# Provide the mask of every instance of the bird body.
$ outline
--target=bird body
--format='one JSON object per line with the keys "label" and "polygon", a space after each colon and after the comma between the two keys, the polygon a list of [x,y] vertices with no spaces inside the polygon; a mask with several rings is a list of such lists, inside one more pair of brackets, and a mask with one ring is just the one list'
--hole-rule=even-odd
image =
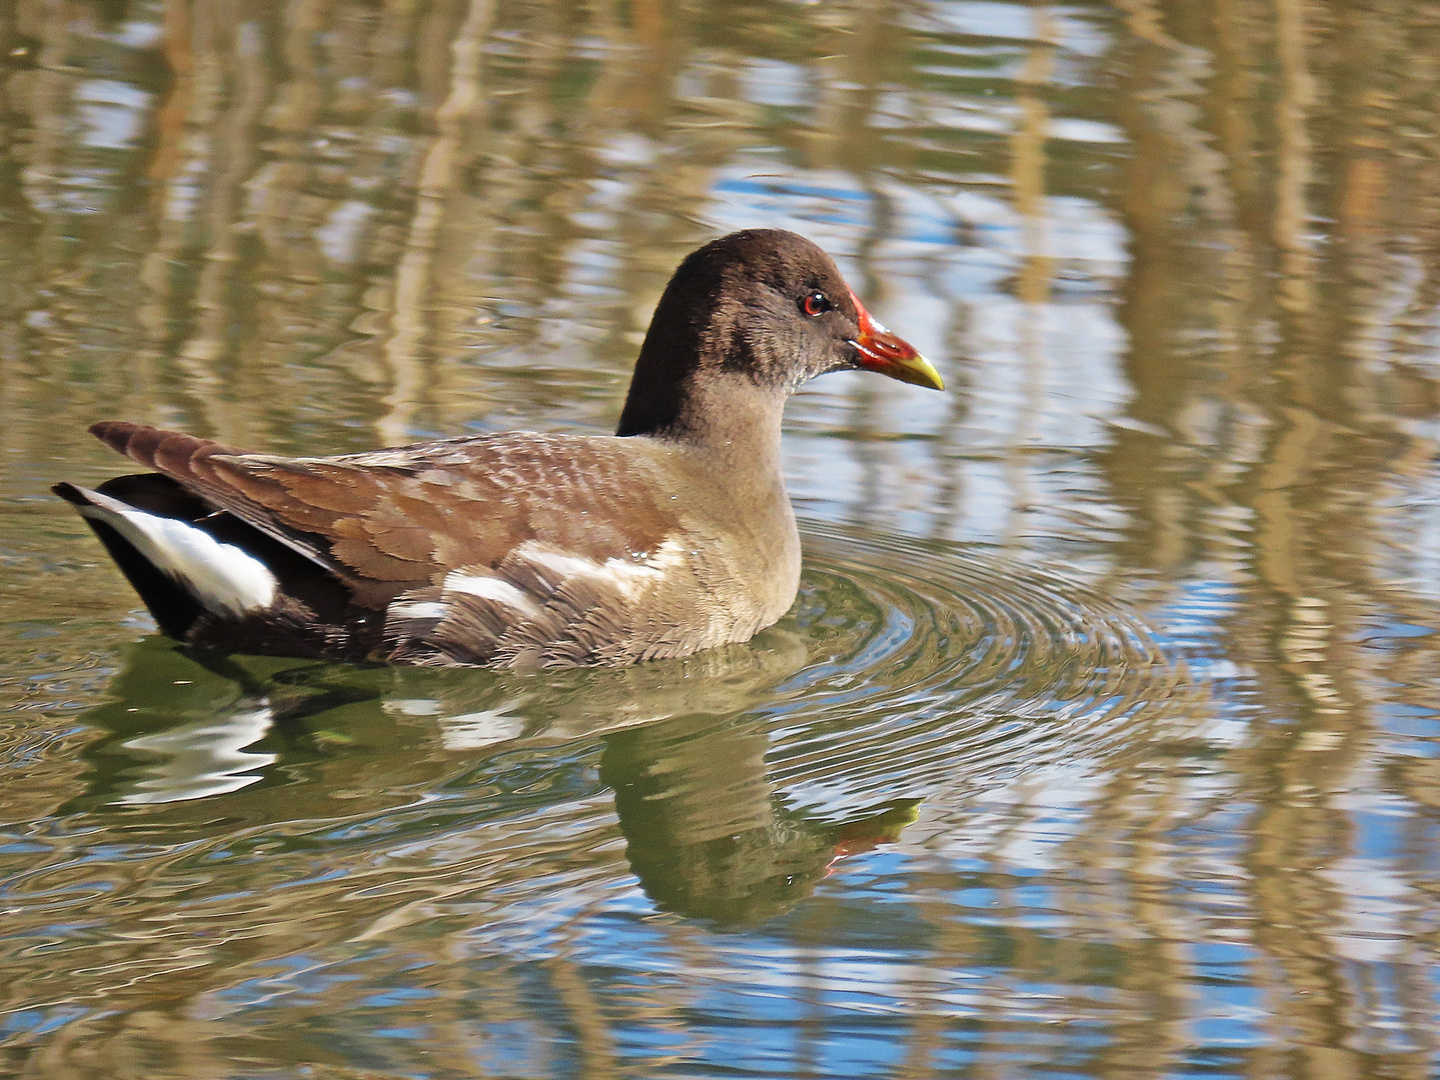
{"label": "bird body", "polygon": [[939,376],[909,346],[870,320],[822,251],[792,233],[760,230],[726,236],[691,255],[673,277],[652,321],[616,437],[508,432],[333,457],[289,458],[244,452],[212,441],[115,420],[95,424],[91,433],[154,472],[114,478],[93,491],[63,482],[53,489],[81,512],[168,635],[199,646],[227,651],[435,665],[538,666],[615,665],[684,654],[749,637],[785,614],[798,590],[801,546],[779,466],[780,423],[784,402],[801,382],[824,371],[860,366],[939,388]]}

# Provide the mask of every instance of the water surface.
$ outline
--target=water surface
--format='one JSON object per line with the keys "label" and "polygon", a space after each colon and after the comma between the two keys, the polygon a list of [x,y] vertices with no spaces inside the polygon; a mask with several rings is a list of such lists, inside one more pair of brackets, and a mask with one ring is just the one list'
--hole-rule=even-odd
{"label": "water surface", "polygon": [[[0,9],[0,1068],[18,1076],[231,1077],[1430,1077],[1440,1065],[1436,957],[1440,920],[1440,443],[1440,11],[1432,4],[1252,2],[749,4],[302,0],[19,0]],[[46,491],[56,478],[96,483],[121,467],[83,428],[103,416],[158,423],[277,453],[322,453],[509,428],[610,430],[650,311],[673,265],[706,238],[740,226],[790,226],[830,249],[871,310],[933,358],[951,389],[941,395],[855,374],[819,379],[788,410],[784,460],[807,546],[802,595],[788,618],[747,645],[609,673],[434,672],[194,655],[161,637],[80,521]]]}

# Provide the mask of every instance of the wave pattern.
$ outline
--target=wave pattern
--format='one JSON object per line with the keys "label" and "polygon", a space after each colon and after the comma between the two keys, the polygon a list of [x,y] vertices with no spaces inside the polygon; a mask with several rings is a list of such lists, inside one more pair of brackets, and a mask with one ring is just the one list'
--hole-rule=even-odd
{"label": "wave pattern", "polygon": [[771,757],[777,783],[804,786],[810,799],[827,790],[855,795],[921,796],[957,778],[969,787],[999,781],[1024,766],[1079,757],[1100,759],[1137,739],[1151,715],[1191,692],[1183,668],[1165,655],[1143,622],[1111,598],[1063,577],[983,552],[814,526],[808,530],[806,587],[795,618],[817,652],[766,708],[777,720]]}
{"label": "wave pattern", "polygon": [[[864,867],[834,878],[836,860],[898,842],[919,819],[953,832],[954,811],[988,789],[1051,764],[1088,770],[1108,766],[1194,689],[1137,618],[1096,590],[987,552],[808,525],[803,596],[791,616],[750,643],[687,659],[618,670],[519,674],[237,661],[206,667],[161,638],[138,645],[111,688],[115,699],[82,717],[100,736],[68,760],[87,766],[63,808],[9,827],[0,858],[8,930],[0,955],[9,975],[0,1012],[67,1028],[79,1042],[109,1038],[106,1019],[164,1008],[189,1019],[224,1016],[229,1030],[262,1039],[299,1007],[317,1010],[359,1061],[375,1026],[424,1028],[435,1013],[481,1001],[562,1041],[585,1007],[551,993],[557,955],[572,955],[602,997],[612,981],[646,986],[658,1005],[702,1027],[726,1022],[691,1004],[696,980],[729,996],[721,1012],[767,997],[798,976],[786,927],[829,894],[869,896]],[[843,948],[829,977],[886,1009],[896,992]],[[705,928],[749,929],[743,951],[707,936]],[[619,1022],[617,1039],[643,1047],[645,1022]],[[184,969],[188,986],[176,999],[171,976]]]}

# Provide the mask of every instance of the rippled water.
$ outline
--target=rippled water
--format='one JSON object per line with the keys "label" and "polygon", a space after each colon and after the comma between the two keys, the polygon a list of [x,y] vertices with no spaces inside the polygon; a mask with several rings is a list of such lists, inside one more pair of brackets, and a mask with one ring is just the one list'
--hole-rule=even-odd
{"label": "rippled water", "polygon": [[[1429,1078],[1440,1065],[1436,942],[1440,927],[1440,112],[1440,19],[1433,5],[1261,2],[743,4],[301,0],[14,0],[0,15],[0,1073],[29,1077],[1144,1077]],[[81,523],[47,491],[54,479],[96,482],[123,466],[82,431],[101,416],[152,421],[275,452],[321,453],[504,428],[610,430],[651,306],[679,257],[715,233],[752,224],[795,227],[831,249],[871,310],[933,357],[951,389],[942,396],[859,375],[818,379],[788,410],[784,459],[807,547],[801,597],[787,619],[743,646],[613,672],[440,672],[191,655],[159,635]]]}
{"label": "rippled water", "polygon": [[[793,993],[831,997],[858,1044],[880,1039],[918,989],[896,964],[924,964],[940,927],[917,923],[909,864],[939,837],[962,844],[969,824],[1040,782],[1061,805],[1094,778],[1136,760],[1156,737],[1198,736],[1205,691],[1131,612],[1084,586],[991,553],[831,527],[807,529],[807,575],[793,615],[745,646],[630,669],[520,675],[199,658],[154,635],[130,647],[103,703],[76,717],[86,737],[64,803],[5,837],[9,995],[31,1004],[12,1018],[12,1045],[23,1046],[55,1026],[147,1007],[156,990],[183,978],[186,1018],[231,1029],[239,1057],[274,1024],[320,1027],[287,1043],[298,1061],[321,1031],[364,1061],[381,1044],[389,1069],[414,1070],[442,1026],[465,1019],[488,1028],[476,1050],[546,1066],[535,1041],[588,1040],[571,1010],[638,1012],[603,1040],[607,1053],[645,1075],[691,1044],[716,1066],[771,1076],[763,1044],[725,1050],[734,1026],[761,1021],[783,1045]],[[969,990],[937,970],[923,1012],[963,1017]],[[978,865],[950,906],[993,905]],[[57,971],[65,971],[63,1000],[46,995]]]}

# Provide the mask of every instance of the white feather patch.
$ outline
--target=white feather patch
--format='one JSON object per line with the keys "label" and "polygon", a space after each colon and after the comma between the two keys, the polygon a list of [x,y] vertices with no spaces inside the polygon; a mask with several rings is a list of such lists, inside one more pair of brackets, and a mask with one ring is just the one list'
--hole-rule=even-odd
{"label": "white feather patch", "polygon": [[448,606],[440,601],[398,601],[391,604],[387,610],[388,617],[392,618],[415,619],[444,619],[448,614]]}
{"label": "white feather patch", "polygon": [[642,562],[624,558],[609,558],[602,563],[586,557],[565,554],[529,544],[523,545],[515,551],[517,555],[564,580],[573,577],[601,578],[616,586],[624,597],[633,598],[646,586],[683,564],[684,550],[672,540],[667,540],[648,558]]}
{"label": "white feather patch", "polygon": [[560,580],[577,576],[593,576],[601,572],[601,564],[589,558],[560,553],[535,544],[525,544],[516,549],[516,555],[535,566],[547,571]]}
{"label": "white feather patch", "polygon": [[515,609],[526,615],[535,615],[540,610],[537,604],[519,588],[511,583],[496,577],[465,573],[459,570],[448,573],[443,582],[443,590],[464,593],[491,600]]}
{"label": "white feather patch", "polygon": [[237,546],[220,542],[199,528],[184,521],[137,510],[113,498],[87,491],[91,504],[78,507],[82,515],[103,521],[118,531],[146,559],[158,569],[180,582],[201,604],[214,614],[240,614],[266,609],[275,602],[279,582],[264,563]]}

